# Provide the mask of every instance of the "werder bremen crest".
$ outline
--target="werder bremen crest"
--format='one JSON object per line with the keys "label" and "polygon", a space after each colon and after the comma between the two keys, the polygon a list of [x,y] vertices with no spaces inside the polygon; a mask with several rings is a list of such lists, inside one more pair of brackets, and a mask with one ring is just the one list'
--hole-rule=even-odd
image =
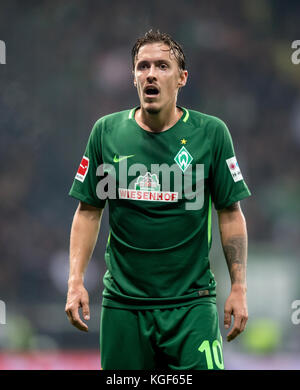
{"label": "werder bremen crest", "polygon": [[185,171],[191,163],[193,159],[193,158],[185,147],[183,146],[179,151],[174,159],[177,164],[182,171],[182,172],[186,172]]}

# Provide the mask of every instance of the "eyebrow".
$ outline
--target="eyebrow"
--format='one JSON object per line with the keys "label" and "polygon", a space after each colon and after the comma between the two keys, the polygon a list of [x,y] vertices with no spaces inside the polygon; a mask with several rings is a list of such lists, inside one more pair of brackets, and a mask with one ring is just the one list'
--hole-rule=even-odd
{"label": "eyebrow", "polygon": [[166,59],[148,60],[150,59],[141,59],[136,61],[136,65],[139,65],[145,63],[153,62],[157,64],[165,63],[170,64],[171,64],[171,61]]}

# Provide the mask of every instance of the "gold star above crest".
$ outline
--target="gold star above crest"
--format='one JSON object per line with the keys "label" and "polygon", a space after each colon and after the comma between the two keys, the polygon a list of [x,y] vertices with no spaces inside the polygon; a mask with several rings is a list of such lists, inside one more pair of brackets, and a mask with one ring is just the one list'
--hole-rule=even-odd
{"label": "gold star above crest", "polygon": [[187,140],[185,139],[181,139],[181,144],[186,144],[187,142]]}

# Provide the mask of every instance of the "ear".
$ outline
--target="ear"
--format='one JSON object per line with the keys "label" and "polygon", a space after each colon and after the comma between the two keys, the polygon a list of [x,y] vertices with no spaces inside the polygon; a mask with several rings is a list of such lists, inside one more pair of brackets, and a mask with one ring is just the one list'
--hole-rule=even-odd
{"label": "ear", "polygon": [[179,89],[180,88],[186,85],[187,80],[188,76],[188,71],[186,70],[181,70],[180,73],[180,77],[178,85]]}
{"label": "ear", "polygon": [[134,77],[133,81],[135,88],[137,85],[136,78],[135,77],[134,72],[132,72]]}

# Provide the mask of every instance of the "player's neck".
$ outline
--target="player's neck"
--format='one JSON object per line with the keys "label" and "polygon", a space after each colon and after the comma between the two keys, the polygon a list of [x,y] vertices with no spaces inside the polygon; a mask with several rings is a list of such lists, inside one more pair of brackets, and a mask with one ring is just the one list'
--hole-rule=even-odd
{"label": "player's neck", "polygon": [[158,113],[153,114],[148,112],[142,107],[136,111],[135,118],[136,121],[140,127],[147,131],[154,132],[162,132],[170,128],[175,125],[175,123],[179,120],[183,113],[181,109],[180,110],[175,104],[174,106],[165,108]]}

